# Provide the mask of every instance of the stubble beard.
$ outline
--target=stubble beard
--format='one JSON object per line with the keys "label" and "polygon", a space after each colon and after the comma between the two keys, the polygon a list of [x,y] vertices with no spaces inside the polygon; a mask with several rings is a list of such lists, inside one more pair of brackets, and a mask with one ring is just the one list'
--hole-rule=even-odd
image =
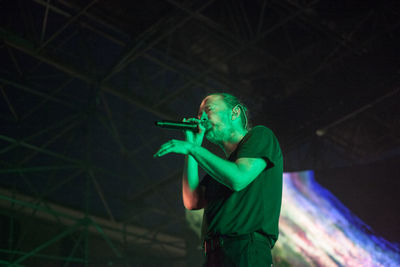
{"label": "stubble beard", "polygon": [[233,129],[232,125],[227,124],[224,129],[216,129],[215,125],[208,130],[205,135],[207,140],[212,143],[218,145],[222,145],[224,141],[225,142],[228,141],[230,137],[230,135]]}

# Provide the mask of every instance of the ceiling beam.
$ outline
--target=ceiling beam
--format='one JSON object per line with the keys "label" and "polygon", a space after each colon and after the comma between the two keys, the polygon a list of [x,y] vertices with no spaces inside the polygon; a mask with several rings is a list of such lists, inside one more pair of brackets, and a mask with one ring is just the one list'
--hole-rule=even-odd
{"label": "ceiling beam", "polygon": [[369,109],[372,108],[386,99],[395,95],[400,91],[400,88],[397,88],[371,102],[346,115],[327,125],[316,130],[316,135],[321,136],[325,135],[328,131],[330,129],[346,121],[355,117]]}
{"label": "ceiling beam", "polygon": [[[320,0],[314,0],[312,2],[283,19],[278,22],[271,27],[263,31],[254,38],[246,42],[241,43],[241,46],[236,48],[236,50],[230,53],[223,58],[217,60],[224,62],[228,61],[241,53],[245,50],[254,46],[258,41],[266,36],[271,33],[285,25],[290,21],[296,18],[306,11],[308,7],[315,4]],[[173,92],[153,106],[155,108],[162,106],[164,103],[169,102],[175,99],[179,96],[191,85],[192,81],[189,81]],[[214,71],[214,67],[211,65],[209,68],[198,75],[196,79],[200,79],[207,75],[213,71]],[[214,59],[215,62],[217,59]]]}
{"label": "ceiling beam", "polygon": [[[69,25],[73,23],[84,13],[98,1],[99,0],[92,0],[90,3],[83,8],[75,15],[71,18],[58,30],[50,37],[47,40],[40,44],[40,46],[36,49],[39,51],[46,47],[47,45],[66,29]],[[46,7],[46,11],[48,8],[48,4]]]}
{"label": "ceiling beam", "polygon": [[[43,51],[38,52],[33,43],[25,39],[2,28],[0,28],[0,38],[8,45],[49,65],[73,77],[90,84],[98,84],[96,77],[93,77],[83,70],[79,70],[77,67],[69,65]],[[130,93],[128,94],[109,85],[110,84],[103,84],[99,85],[105,92],[118,97],[146,111],[164,119],[174,120],[177,116],[167,111],[152,107],[147,99]]]}
{"label": "ceiling beam", "polygon": [[[194,17],[197,13],[198,14],[216,0],[209,0],[199,8],[195,11],[191,13],[183,19],[174,23],[174,25],[165,32],[158,32],[151,34],[157,37],[152,41],[146,44],[146,36],[151,35],[147,33],[152,33],[154,25],[144,33],[144,37],[134,42],[133,46],[129,47],[124,54],[120,57],[107,74],[103,77],[101,81],[103,82],[107,80],[114,74],[119,71],[123,68],[128,64],[160,42],[162,40],[173,33]],[[142,49],[143,43],[145,43],[144,47]]]}
{"label": "ceiling beam", "polygon": [[[81,26],[88,29],[93,32],[98,34],[104,38],[122,47],[128,46],[127,42],[111,35],[100,29],[94,27],[84,22],[79,22]],[[155,57],[147,53],[143,53],[143,57],[159,65],[165,69],[183,75],[181,71],[178,68],[161,61]],[[221,39],[220,35],[222,26],[216,23],[199,13],[194,12],[190,11],[190,15],[203,22],[207,21],[207,25],[213,28],[218,29],[218,33],[217,37]],[[122,34],[118,29],[101,19],[90,13],[85,13],[85,16],[99,24],[103,25],[108,28],[119,34]],[[51,10],[59,15],[70,18],[73,15],[51,4],[49,4]],[[208,84],[191,76],[190,78],[192,82],[208,89],[213,90]],[[62,1],[60,0],[59,2],[71,8],[77,8],[73,3]],[[187,69],[191,69],[193,67],[183,62],[179,62],[183,67]],[[32,0],[41,5],[46,7],[46,2],[42,0]],[[222,78],[218,80],[229,87],[228,81],[222,81]],[[223,39],[227,44],[231,44],[231,41]],[[185,6],[184,10],[189,12],[189,10]],[[169,60],[178,60],[173,58],[169,58]],[[271,58],[276,62],[279,60]],[[170,4],[176,4],[178,3],[172,2]],[[190,71],[195,72],[194,69]],[[262,51],[260,48],[258,51]]]}
{"label": "ceiling beam", "polygon": [[36,198],[17,192],[12,192],[6,189],[0,188],[0,206],[3,209],[9,209],[13,206],[22,206],[26,208],[18,211],[31,217],[33,211],[36,211],[37,218],[47,221],[59,224],[60,222],[66,226],[71,226],[75,224],[83,218],[87,218],[93,223],[89,223],[89,231],[94,234],[98,235],[102,235],[98,228],[111,239],[121,244],[125,242],[129,244],[142,245],[150,248],[155,252],[167,253],[171,255],[180,257],[186,255],[186,245],[183,239],[167,234],[159,232],[154,234],[152,229],[148,229],[130,224],[126,224],[105,219],[91,214],[87,214],[81,211],[72,209],[49,201],[40,205],[35,205]]}

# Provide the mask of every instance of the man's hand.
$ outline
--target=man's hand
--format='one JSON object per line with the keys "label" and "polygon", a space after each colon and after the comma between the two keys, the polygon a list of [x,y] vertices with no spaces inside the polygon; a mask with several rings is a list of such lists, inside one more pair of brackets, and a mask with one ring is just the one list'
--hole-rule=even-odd
{"label": "man's hand", "polygon": [[160,157],[165,155],[169,153],[175,153],[179,154],[188,155],[190,150],[193,146],[201,146],[206,131],[205,124],[201,123],[208,120],[207,114],[203,111],[202,115],[200,119],[192,118],[187,119],[183,119],[184,122],[198,122],[198,132],[196,133],[192,131],[187,130],[185,133],[186,141],[176,140],[171,140],[163,144],[157,152],[152,157]]}
{"label": "man's hand", "polygon": [[176,140],[170,140],[162,145],[160,149],[152,156],[155,157],[160,157],[165,155],[169,153],[175,153],[179,154],[188,155],[190,151],[194,144],[190,142],[186,141]]}
{"label": "man's hand", "polygon": [[202,142],[203,141],[206,129],[204,124],[201,122],[207,121],[208,119],[207,114],[203,111],[202,115],[200,119],[192,118],[187,119],[185,118],[182,120],[185,122],[197,122],[198,124],[198,131],[199,132],[195,133],[192,131],[185,131],[185,133],[186,141],[201,146]]}

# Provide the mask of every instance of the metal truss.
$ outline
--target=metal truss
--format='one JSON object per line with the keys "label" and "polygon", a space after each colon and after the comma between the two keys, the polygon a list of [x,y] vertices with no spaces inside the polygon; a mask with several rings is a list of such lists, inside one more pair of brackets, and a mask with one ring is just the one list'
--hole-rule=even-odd
{"label": "metal truss", "polygon": [[[133,243],[137,245],[155,247],[160,246],[163,253],[172,257],[182,257],[185,253],[184,246],[180,239],[167,240],[170,236],[160,233],[154,234],[150,231],[127,224],[118,224],[115,219],[99,184],[92,170],[108,172],[97,167],[88,165],[87,159],[74,159],[59,153],[46,149],[60,138],[64,138],[68,132],[79,126],[82,122],[76,119],[82,116],[85,112],[81,113],[77,114],[59,124],[65,125],[64,129],[45,143],[39,146],[29,143],[29,140],[34,139],[54,129],[58,125],[53,125],[44,130],[27,137],[22,140],[18,140],[8,136],[2,135],[1,140],[10,144],[1,151],[6,154],[16,149],[24,148],[33,151],[28,156],[18,162],[17,167],[9,167],[1,171],[1,175],[13,173],[23,176],[35,173],[52,173],[53,177],[61,171],[69,168],[76,169],[77,173],[68,177],[53,187],[47,192],[42,192],[35,198],[31,198],[15,191],[2,190],[2,204],[6,207],[8,202],[14,207],[21,205],[26,214],[33,214],[40,219],[53,221],[64,226],[65,230],[51,239],[28,252],[12,250],[1,252],[21,256],[15,260],[10,260],[9,264],[17,266],[30,258],[41,258],[65,261],[66,266],[70,263],[91,263],[86,249],[82,260],[73,256],[80,241],[88,242],[89,233],[100,235],[113,250],[117,258],[121,258],[122,254],[113,242],[122,243]],[[96,1],[90,3],[67,21],[63,26],[49,37],[45,39],[49,13],[54,10],[68,16],[68,13],[54,7],[50,2],[35,1],[46,6],[39,45],[3,29],[1,31],[1,38],[7,46],[18,50],[67,74],[71,78],[67,80],[77,79],[89,84],[98,84],[101,90],[109,94],[113,95],[161,118],[170,119],[176,118],[164,111],[145,104],[149,102],[131,94],[127,95],[122,90],[113,88],[105,82],[113,73],[108,74],[100,82],[85,71],[60,60],[53,56],[51,45],[52,41],[61,35],[66,28],[77,21]],[[81,174],[86,172],[88,183],[94,188],[101,200],[109,218],[108,220],[93,217],[88,210],[81,212],[70,210],[56,204],[50,204],[44,200],[47,195],[63,186]],[[7,91],[9,87],[17,88],[36,96],[44,98],[41,103],[33,108],[26,114],[19,114],[26,119],[48,101],[64,105],[76,112],[76,107],[57,95],[63,90],[63,85],[50,93],[45,93],[39,89],[35,89],[32,85],[25,84],[11,78],[3,76],[1,80],[3,86],[7,86],[6,90],[2,89],[3,98],[8,100]],[[65,258],[42,254],[40,252],[47,247],[82,228],[85,232],[75,245],[69,257]],[[110,125],[109,131],[119,145],[122,154],[128,151],[120,140],[118,130],[113,122],[111,110],[108,106],[106,97],[100,92],[101,98],[106,116],[100,119],[106,124]],[[44,155],[68,162],[73,165],[58,165],[22,167],[37,155]],[[168,66],[153,56],[143,54],[147,58],[170,70],[179,71],[172,66]],[[16,121],[19,117],[11,101],[6,102]],[[8,162],[3,162],[3,166],[7,166]],[[38,205],[30,204],[38,201]],[[74,213],[74,218],[68,215]],[[181,22],[185,23],[190,17]],[[123,56],[120,62],[125,61]],[[108,38],[110,35],[102,34]],[[14,65],[18,67],[17,60]],[[167,183],[171,182],[168,177]],[[141,243],[142,238],[146,241]],[[166,183],[161,181],[161,185]]]}
{"label": "metal truss", "polygon": [[[147,229],[126,224],[115,222],[83,212],[64,207],[56,204],[43,202],[37,204],[37,199],[32,197],[2,189],[0,190],[0,204],[3,209],[10,209],[20,207],[19,213],[25,214],[46,221],[50,221],[64,226],[63,230],[56,236],[28,252],[17,251],[22,256],[9,263],[10,265],[17,266],[30,257],[36,257],[36,255],[47,247],[53,244],[66,236],[76,232],[81,232],[86,235],[91,234],[98,235],[107,243],[117,259],[121,259],[124,256],[120,246],[125,243],[134,243],[138,245],[148,247],[156,252],[160,253],[160,250],[176,257],[183,257],[185,254],[185,245],[182,239],[161,233],[154,235]],[[91,260],[74,258],[73,252],[69,258],[62,258],[58,257],[57,260],[61,260],[67,263],[79,262],[84,263]],[[15,254],[15,251],[7,251],[3,250],[0,252]],[[39,259],[44,255],[38,255]]]}

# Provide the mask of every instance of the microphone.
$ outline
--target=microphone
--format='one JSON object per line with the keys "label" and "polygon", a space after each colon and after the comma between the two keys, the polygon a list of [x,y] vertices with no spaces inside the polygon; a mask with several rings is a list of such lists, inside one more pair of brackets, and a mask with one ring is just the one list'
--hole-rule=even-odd
{"label": "microphone", "polygon": [[198,126],[199,122],[184,122],[172,121],[164,120],[162,121],[157,121],[155,122],[156,126],[169,129],[182,130],[198,131]]}

